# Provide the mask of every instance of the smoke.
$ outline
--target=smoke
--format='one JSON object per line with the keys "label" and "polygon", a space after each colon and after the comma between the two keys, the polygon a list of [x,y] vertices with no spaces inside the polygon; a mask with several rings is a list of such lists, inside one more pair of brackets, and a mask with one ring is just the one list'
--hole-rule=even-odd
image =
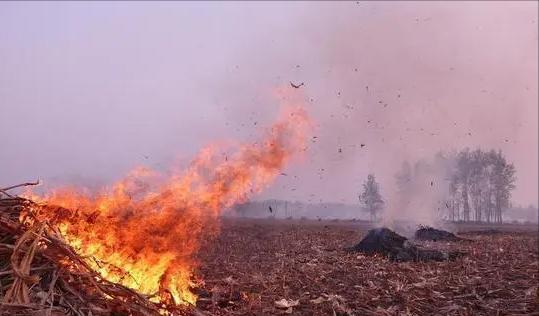
{"label": "smoke", "polygon": [[[514,193],[515,203],[537,202],[537,105],[537,29],[536,4],[482,3],[368,3],[343,3],[327,8],[322,5],[314,7],[300,23],[295,39],[305,45],[306,56],[302,54],[295,62],[301,65],[298,75],[312,99],[312,110],[319,127],[317,138],[311,145],[311,162],[301,174],[305,190],[313,192],[322,200],[334,200],[354,203],[368,173],[374,173],[379,181],[386,204],[385,221],[403,217],[419,223],[433,224],[437,217],[440,198],[446,194],[448,185],[436,168],[416,174],[415,181],[404,201],[396,186],[394,176],[403,162],[432,161],[438,151],[451,151],[469,147],[500,148],[517,167],[517,188]],[[273,194],[286,194],[287,186]]]}
{"label": "smoke", "polygon": [[453,167],[456,162],[454,156],[438,153],[433,159],[427,160],[419,160],[412,164],[408,163],[407,161],[403,163],[401,169],[395,176],[397,187],[396,191],[390,196],[386,210],[383,214],[382,223],[384,226],[395,227],[397,221],[403,222],[404,221],[415,225],[419,224],[433,226],[439,226],[443,225],[442,218],[449,208],[449,186],[451,174]]}
{"label": "smoke", "polygon": [[0,172],[7,185],[41,177],[45,183],[89,179],[94,183],[110,182],[139,164],[162,170],[176,161],[187,163],[202,145],[223,139],[253,140],[259,129],[268,125],[278,111],[272,96],[275,86],[305,83],[300,88],[308,98],[307,111],[315,123],[303,164],[289,167],[258,199],[282,199],[315,203],[337,202],[357,205],[361,185],[369,173],[377,175],[389,219],[400,214],[427,220],[433,202],[445,189],[441,181],[430,187],[430,174],[419,177],[408,202],[401,200],[394,176],[403,162],[432,161],[435,152],[477,147],[501,149],[517,169],[517,188],[514,192],[514,204],[537,204],[538,179],[537,2],[401,2],[261,2],[253,3],[142,3],[136,6],[120,3],[23,4],[1,4],[0,34],[2,38],[0,84],[0,134],[6,135],[0,155]]}

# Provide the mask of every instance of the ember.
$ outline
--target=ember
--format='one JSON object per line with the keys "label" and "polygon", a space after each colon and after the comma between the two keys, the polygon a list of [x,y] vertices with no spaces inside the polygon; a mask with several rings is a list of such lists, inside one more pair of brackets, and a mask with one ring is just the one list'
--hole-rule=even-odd
{"label": "ember", "polygon": [[369,231],[367,235],[356,245],[348,250],[357,251],[370,255],[378,254],[389,257],[390,260],[399,261],[441,261],[453,259],[460,254],[457,253],[446,253],[435,250],[422,249],[411,243],[404,237],[387,228],[378,228]]}

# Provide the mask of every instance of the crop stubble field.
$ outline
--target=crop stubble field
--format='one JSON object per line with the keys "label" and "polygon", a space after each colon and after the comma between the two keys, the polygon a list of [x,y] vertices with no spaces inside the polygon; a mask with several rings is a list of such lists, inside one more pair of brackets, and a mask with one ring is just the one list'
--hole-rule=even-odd
{"label": "crop stubble field", "polygon": [[[200,256],[201,265],[199,271],[204,283],[198,291],[198,308],[213,315],[267,315],[282,314],[305,315],[507,315],[519,314],[539,315],[538,279],[539,275],[537,226],[502,226],[503,232],[473,232],[487,228],[473,225],[458,226],[459,235],[472,242],[419,242],[423,247],[466,252],[464,256],[453,261],[439,262],[392,262],[382,257],[368,257],[358,253],[350,253],[343,248],[356,244],[371,227],[366,222],[257,219],[224,219],[218,239],[206,245]],[[279,306],[274,302],[283,300],[284,306]]]}

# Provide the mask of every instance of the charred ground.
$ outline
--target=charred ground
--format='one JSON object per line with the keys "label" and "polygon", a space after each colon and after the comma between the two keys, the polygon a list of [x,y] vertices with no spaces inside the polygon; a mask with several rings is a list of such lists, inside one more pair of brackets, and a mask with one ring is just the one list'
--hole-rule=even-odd
{"label": "charred ground", "polygon": [[[465,233],[469,231],[486,229],[479,226],[462,226],[460,235],[473,242],[416,242],[425,247],[447,251],[461,251],[467,254],[453,261],[437,262],[415,262],[397,263],[380,256],[368,257],[361,254],[347,252],[343,248],[356,244],[371,227],[365,222],[334,221],[229,219],[223,221],[221,234],[218,241],[202,252],[200,273],[206,283],[199,291],[198,307],[215,315],[236,315],[289,313],[307,315],[353,314],[357,315],[410,313],[422,315],[439,313],[484,315],[532,313],[538,311],[538,237],[531,226],[500,227],[501,232],[494,234]],[[286,298],[295,307],[279,309],[274,302]]]}

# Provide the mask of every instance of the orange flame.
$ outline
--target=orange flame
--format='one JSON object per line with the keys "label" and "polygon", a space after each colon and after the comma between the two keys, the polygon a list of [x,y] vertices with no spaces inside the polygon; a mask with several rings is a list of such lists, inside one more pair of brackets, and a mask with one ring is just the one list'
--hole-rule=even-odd
{"label": "orange flame", "polygon": [[110,281],[124,285],[144,294],[153,295],[153,301],[168,303],[183,304],[195,304],[197,296],[189,290],[195,285],[194,273],[197,263],[195,257],[203,241],[214,236],[218,231],[218,216],[222,210],[247,198],[250,193],[258,192],[272,181],[293,155],[304,150],[305,134],[310,125],[307,115],[302,107],[294,106],[283,113],[282,117],[273,125],[262,142],[241,146],[235,155],[220,161],[211,146],[202,150],[189,168],[181,175],[174,175],[159,185],[149,185],[156,176],[156,172],[143,168],[136,169],[122,180],[97,195],[92,195],[73,188],[63,188],[37,200],[60,208],[45,208],[38,216],[54,225],[70,245],[86,260],[89,265]]}

